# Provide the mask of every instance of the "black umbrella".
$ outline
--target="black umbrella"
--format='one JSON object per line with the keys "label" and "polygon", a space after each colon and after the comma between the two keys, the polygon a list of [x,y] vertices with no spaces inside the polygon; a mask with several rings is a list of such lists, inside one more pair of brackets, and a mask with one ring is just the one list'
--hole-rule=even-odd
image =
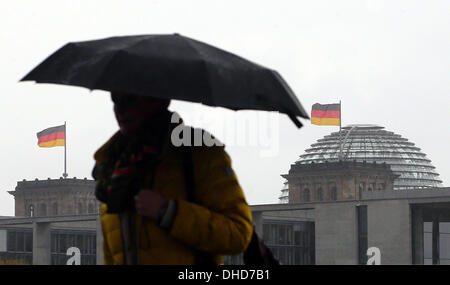
{"label": "black umbrella", "polygon": [[210,45],[179,35],[147,35],[115,37],[90,41],[68,43],[50,56],[24,77],[21,81],[31,80],[40,83],[52,83],[77,86],[114,92],[118,92],[203,103],[207,105],[224,107],[235,110],[247,109],[273,111],[277,111],[287,114],[300,129],[302,125],[296,117],[310,118],[291,89],[277,72]]}

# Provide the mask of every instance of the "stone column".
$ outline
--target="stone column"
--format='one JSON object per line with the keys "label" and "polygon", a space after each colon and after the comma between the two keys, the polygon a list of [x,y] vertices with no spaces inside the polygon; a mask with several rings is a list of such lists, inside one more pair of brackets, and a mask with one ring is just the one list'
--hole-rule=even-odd
{"label": "stone column", "polygon": [[99,265],[104,265],[104,261],[103,244],[103,235],[101,227],[100,216],[98,216],[96,220],[96,264]]}
{"label": "stone column", "polygon": [[46,222],[34,222],[33,225],[33,265],[51,265],[51,246],[50,223]]}
{"label": "stone column", "polygon": [[423,226],[423,210],[418,206],[413,206],[411,209],[412,238],[413,256],[412,264],[424,264],[423,243],[423,237],[424,233]]}
{"label": "stone column", "polygon": [[262,216],[263,212],[252,212],[253,221],[254,227],[255,225],[255,230],[258,235],[262,240],[263,236],[263,220]]}

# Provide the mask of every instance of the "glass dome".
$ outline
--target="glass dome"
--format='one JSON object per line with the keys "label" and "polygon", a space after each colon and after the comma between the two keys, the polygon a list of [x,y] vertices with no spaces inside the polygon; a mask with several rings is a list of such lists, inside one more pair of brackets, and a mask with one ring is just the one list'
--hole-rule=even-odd
{"label": "glass dome", "polygon": [[[357,124],[358,125],[349,125],[342,128],[341,134],[334,132],[320,139],[309,147],[296,163],[297,164],[321,163],[327,161],[338,161],[339,159],[383,163],[389,164],[394,173],[400,175],[394,182],[394,190],[405,189],[436,187],[442,187],[442,182],[431,161],[415,144],[397,134],[386,130],[382,126]],[[287,203],[288,199],[288,191],[285,186],[281,192],[279,199],[279,203]],[[340,141],[344,142],[341,148]]]}
{"label": "glass dome", "polygon": [[289,195],[288,182],[286,179],[283,183],[283,188],[281,190],[281,194],[278,199],[280,204],[285,204],[289,203]]}
{"label": "glass dome", "polygon": [[[427,187],[442,187],[442,182],[439,178],[439,176],[431,162],[420,149],[406,139],[395,133],[385,130],[384,127],[373,125],[349,125],[342,128],[341,134],[334,132],[320,139],[302,154],[296,164],[320,163],[327,161],[338,161],[339,159],[383,163],[389,164],[394,173],[401,176],[394,181],[394,189],[426,188]],[[340,141],[344,142],[340,147]]]}

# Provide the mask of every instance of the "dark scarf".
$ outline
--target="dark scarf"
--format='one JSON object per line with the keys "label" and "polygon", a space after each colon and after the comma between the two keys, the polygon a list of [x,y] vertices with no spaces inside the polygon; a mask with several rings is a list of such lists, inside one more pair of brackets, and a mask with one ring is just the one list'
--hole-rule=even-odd
{"label": "dark scarf", "polygon": [[106,151],[105,159],[94,167],[92,174],[96,182],[95,194],[98,200],[107,204],[107,213],[121,213],[125,211],[135,211],[135,205],[134,198],[144,186],[153,187],[145,184],[151,174],[151,185],[156,167],[160,161],[161,151],[166,141],[170,136],[168,132],[174,127],[170,122],[172,112],[166,111],[160,115],[145,124],[140,134],[131,138],[125,136],[119,132],[115,134],[112,139],[112,143]]}

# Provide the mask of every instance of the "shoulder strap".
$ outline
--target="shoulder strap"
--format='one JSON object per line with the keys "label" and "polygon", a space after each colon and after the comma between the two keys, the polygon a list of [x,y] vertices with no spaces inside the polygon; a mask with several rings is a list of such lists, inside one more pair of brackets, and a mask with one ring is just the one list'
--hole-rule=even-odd
{"label": "shoulder strap", "polygon": [[193,168],[192,154],[192,150],[190,146],[182,146],[183,150],[183,164],[185,177],[186,189],[188,200],[188,201],[195,202],[195,186]]}
{"label": "shoulder strap", "polygon": [[[183,164],[185,176],[186,189],[188,201],[195,203],[196,202],[195,193],[195,185],[193,169],[192,148],[191,146],[182,146],[183,158]],[[195,249],[195,265],[216,265],[212,257],[208,252],[201,251]]]}

